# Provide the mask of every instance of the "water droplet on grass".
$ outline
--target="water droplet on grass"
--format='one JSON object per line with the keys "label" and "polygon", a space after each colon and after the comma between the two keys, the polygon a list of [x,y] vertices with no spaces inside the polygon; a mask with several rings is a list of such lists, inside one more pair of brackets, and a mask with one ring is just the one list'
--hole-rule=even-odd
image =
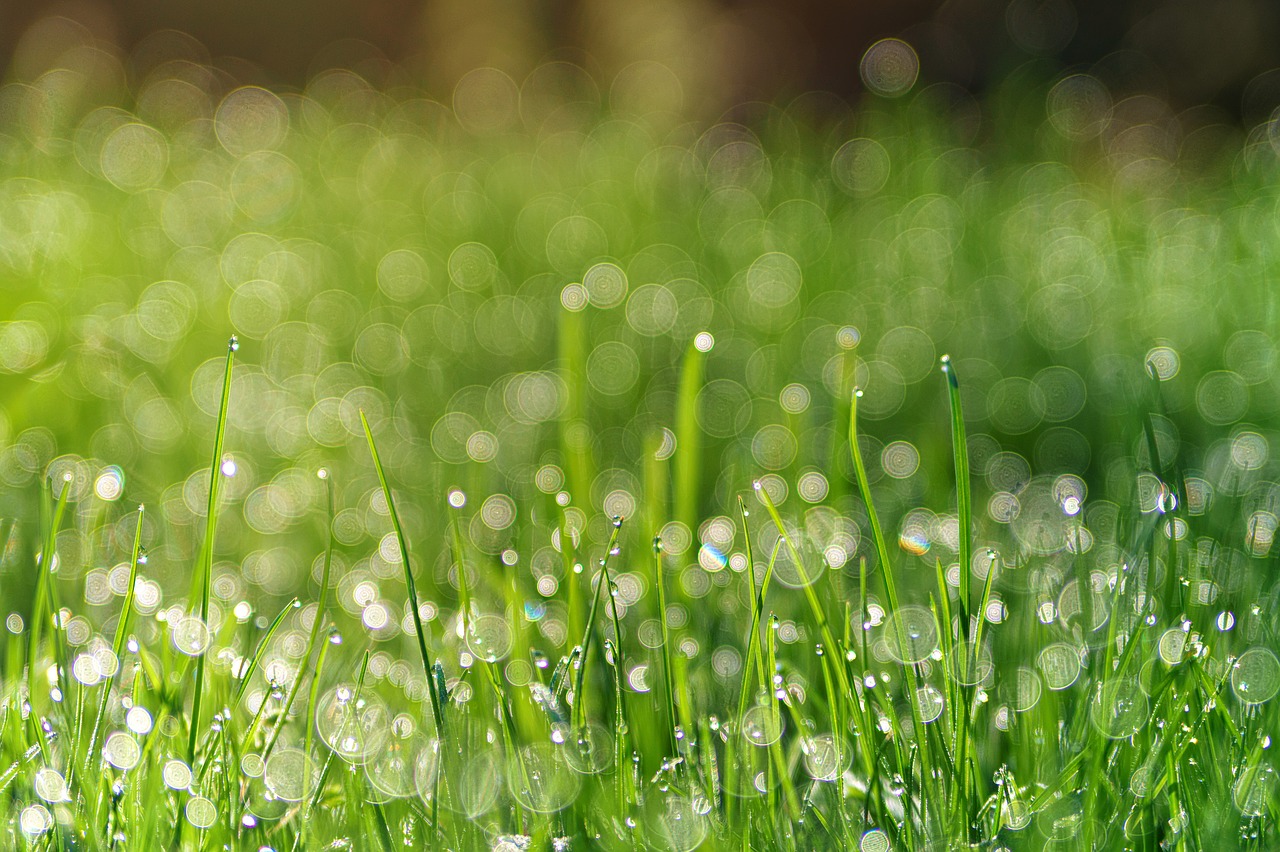
{"label": "water droplet on grass", "polygon": [[519,754],[510,756],[507,774],[508,787],[513,797],[520,805],[533,812],[545,814],[554,813],[566,807],[576,798],[581,786],[580,776],[570,770],[560,757],[559,747],[550,743],[536,743],[520,749]]}
{"label": "water droplet on grass", "polygon": [[1145,362],[1148,374],[1160,381],[1168,381],[1176,376],[1180,368],[1180,359],[1178,353],[1170,347],[1161,346],[1152,349],[1146,354]]}
{"label": "water droplet on grass", "polygon": [[780,739],[784,728],[782,716],[777,706],[771,703],[757,704],[745,713],[742,720],[741,732],[749,744],[761,747],[771,745]]}
{"label": "water droplet on grass", "polygon": [[181,652],[189,656],[199,656],[206,651],[210,643],[211,638],[209,629],[200,618],[194,615],[189,615],[180,619],[173,629],[172,638],[174,646]]}
{"label": "water droplet on grass", "polygon": [[251,778],[258,778],[262,776],[265,769],[265,765],[261,756],[255,753],[247,753],[241,758],[240,765],[241,771],[247,776]]}
{"label": "water droplet on grass", "polygon": [[940,717],[945,705],[943,694],[935,687],[928,683],[918,688],[916,695],[917,704],[922,722],[927,723],[933,722]]}
{"label": "water droplet on grass", "polygon": [[293,748],[277,748],[266,761],[263,770],[263,780],[268,790],[281,800],[291,802],[299,802],[311,794],[318,779],[319,768],[302,750]]}
{"label": "water droplet on grass", "polygon": [[366,692],[356,702],[353,687],[347,684],[338,684],[323,695],[318,703],[315,724],[322,739],[341,758],[350,763],[363,764],[385,744],[389,733],[390,715],[381,700]]}
{"label": "water droplet on grass", "polygon": [[37,795],[46,802],[55,803],[69,800],[66,782],[61,773],[51,767],[46,766],[37,770],[33,780],[33,787]]}
{"label": "water droplet on grass", "polygon": [[126,715],[126,726],[135,733],[140,735],[144,735],[150,732],[153,726],[153,721],[150,712],[141,706],[135,706],[130,708]]}
{"label": "water droplet on grass", "polygon": [[53,817],[47,808],[39,803],[28,806],[22,810],[19,819],[20,828],[26,836],[33,838],[44,834],[53,828]]}
{"label": "water droplet on grass", "polygon": [[510,652],[512,641],[511,629],[504,617],[493,614],[486,614],[469,621],[466,639],[467,646],[475,656],[491,663],[503,658]]}
{"label": "water droplet on grass", "polygon": [[1066,643],[1055,643],[1044,648],[1039,655],[1037,661],[1046,685],[1050,690],[1061,691],[1074,684],[1081,672],[1081,664],[1079,651]]}
{"label": "water droplet on grass", "polygon": [[923,607],[917,606],[905,606],[900,608],[886,619],[885,639],[889,653],[897,662],[910,663],[918,663],[926,660],[937,646],[937,627],[932,613]]}
{"label": "water droplet on grass", "polygon": [[563,753],[566,762],[574,771],[585,775],[598,774],[606,771],[612,766],[614,754],[614,737],[602,724],[592,722],[581,728],[566,738]]}
{"label": "water droplet on grass", "polygon": [[116,768],[127,771],[137,765],[141,755],[141,750],[136,740],[129,734],[122,732],[115,732],[108,737],[103,747],[103,756],[106,761]]}
{"label": "water droplet on grass", "polygon": [[186,805],[184,811],[185,816],[189,823],[197,828],[206,829],[210,827],[215,823],[217,816],[217,809],[215,804],[210,800],[201,796],[196,796],[189,800]]}
{"label": "water droplet on grass", "polygon": [[192,774],[188,766],[182,760],[172,759],[166,762],[162,770],[162,776],[165,783],[170,789],[179,790],[188,789],[192,780]]}
{"label": "water droplet on grass", "polygon": [[1101,734],[1112,739],[1126,739],[1139,731],[1148,719],[1149,701],[1134,679],[1120,679],[1103,683],[1094,698],[1091,708],[1091,719]]}
{"label": "water droplet on grass", "polygon": [[1245,817],[1260,817],[1266,814],[1280,778],[1274,768],[1269,763],[1261,763],[1255,766],[1247,766],[1236,780],[1233,789],[1233,800],[1238,808]]}
{"label": "water droplet on grass", "polygon": [[99,474],[94,483],[94,493],[100,499],[107,502],[117,501],[123,493],[124,481],[124,475],[120,468],[113,465],[106,468]]}
{"label": "water droplet on grass", "polygon": [[860,852],[887,852],[890,848],[890,842],[887,834],[883,831],[879,829],[872,829],[864,834],[859,843],[859,848]]}
{"label": "water droplet on grass", "polygon": [[1280,661],[1271,650],[1261,647],[1255,647],[1246,651],[1236,660],[1231,673],[1231,682],[1233,690],[1241,702],[1247,705],[1261,704],[1274,698],[1280,688]]}

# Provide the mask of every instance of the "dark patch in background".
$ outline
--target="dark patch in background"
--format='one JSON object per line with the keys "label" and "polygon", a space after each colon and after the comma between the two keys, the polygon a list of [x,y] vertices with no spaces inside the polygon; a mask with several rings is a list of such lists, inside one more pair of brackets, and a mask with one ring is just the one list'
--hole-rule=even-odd
{"label": "dark patch in background", "polygon": [[[632,39],[641,52],[655,29],[688,28],[686,46],[706,43],[721,102],[777,98],[808,90],[825,90],[852,99],[861,91],[857,66],[864,50],[878,38],[898,35],[921,54],[922,82],[950,81],[978,93],[1032,59],[1041,58],[1046,74],[1065,69],[1088,70],[1102,78],[1117,95],[1144,91],[1167,99],[1175,109],[1211,103],[1250,123],[1265,118],[1280,101],[1280,31],[1280,4],[1258,0],[957,0],[939,3],[934,0],[797,0],[780,4],[755,0],[628,0],[381,0],[12,0],[0,4],[0,63],[9,68],[27,26],[48,15],[67,15],[130,53],[157,30],[176,29],[193,35],[213,57],[238,57],[249,61],[232,66],[239,72],[277,85],[300,86],[318,69],[362,62],[397,69],[436,88],[449,86],[470,65],[495,64],[519,79],[530,67],[549,59],[568,59],[592,70],[608,70],[620,39]],[[625,11],[629,31],[602,36],[600,22],[618,18]]]}

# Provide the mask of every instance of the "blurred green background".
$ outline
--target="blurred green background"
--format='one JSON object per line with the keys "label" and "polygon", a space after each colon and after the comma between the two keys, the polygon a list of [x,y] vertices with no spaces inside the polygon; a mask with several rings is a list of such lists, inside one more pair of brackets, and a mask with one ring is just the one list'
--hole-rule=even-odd
{"label": "blurred green background", "polygon": [[[883,733],[912,725],[885,619],[920,618],[930,596],[982,585],[992,596],[976,621],[999,635],[993,726],[1008,725],[1019,684],[1039,686],[1031,658],[1044,645],[1081,658],[1157,624],[1208,660],[1221,678],[1230,653],[1269,642],[1280,503],[1277,253],[1280,82],[1274,12],[1265,4],[882,4],[875,6],[646,3],[444,3],[5,6],[8,70],[0,89],[0,571],[12,635],[22,635],[39,529],[41,482],[70,482],[53,583],[85,640],[117,619],[139,502],[146,501],[137,637],[157,648],[188,618],[212,475],[222,483],[207,628],[243,644],[287,598],[316,601],[328,532],[336,543],[332,607],[348,672],[366,641],[377,688],[420,710],[427,688],[405,599],[403,559],[360,420],[367,415],[398,501],[431,643],[451,679],[487,657],[522,691],[583,636],[595,572],[623,516],[606,635],[625,645],[627,699],[652,714],[664,623],[694,696],[682,707],[723,715],[739,697],[754,586],[784,529],[797,554],[780,548],[768,605],[796,703],[819,693],[818,613],[859,644],[863,684],[885,683]],[[1012,755],[1018,772],[1047,783],[1078,748],[1043,731],[1085,731],[1092,681],[1043,702],[1018,744],[990,730],[983,740],[984,777]],[[974,492],[971,560],[964,557],[942,355],[958,373]],[[850,460],[849,401],[860,387],[858,445],[891,547],[879,554]],[[229,336],[238,338],[224,457],[210,461]],[[293,666],[310,608],[290,615],[265,667]],[[660,731],[636,733],[649,773],[668,752]],[[884,560],[892,561],[906,607],[887,613]],[[475,614],[495,635],[477,637],[461,614],[465,576]],[[1180,662],[1183,644],[1166,657],[1144,649],[1143,673]],[[1233,832],[1234,811],[1211,805],[1215,836]],[[660,565],[672,597],[662,612],[653,591]],[[326,523],[325,481],[334,485],[335,518]],[[523,729],[545,736],[530,703]],[[1227,771],[1206,801],[1226,801]],[[597,666],[593,695],[613,689]]]}
{"label": "blurred green background", "polygon": [[[257,572],[273,595],[290,590],[306,568],[290,540],[315,544],[316,465],[335,465],[348,547],[384,534],[357,414],[363,408],[384,438],[391,472],[417,499],[409,521],[417,534],[440,530],[439,506],[447,487],[531,501],[566,489],[600,544],[611,514],[649,513],[639,542],[675,517],[689,540],[753,478],[768,473],[791,514],[827,504],[862,522],[845,444],[848,392],[863,386],[868,456],[892,526],[944,541],[952,493],[940,354],[951,353],[962,378],[975,465],[995,537],[1015,535],[1009,503],[1039,475],[1080,477],[1099,496],[1128,501],[1145,454],[1140,414],[1158,405],[1163,455],[1244,501],[1241,518],[1270,509],[1268,454],[1241,469],[1230,452],[1240,434],[1265,434],[1275,403],[1274,121],[1246,122],[1225,108],[1178,101],[1265,91],[1264,51],[1238,43],[1236,78],[1177,93],[1134,39],[1170,11],[1161,7],[1104,40],[1083,7],[1046,3],[973,10],[884,8],[864,17],[817,7],[771,11],[714,5],[436,5],[320,8],[287,32],[261,9],[77,6],[35,22],[18,38],[0,102],[0,390],[0,473],[13,516],[32,517],[29,489],[56,459],[90,482],[109,464],[126,472],[132,497],[161,503],[164,522],[181,526],[150,570],[179,569],[193,546],[223,347],[229,333],[241,337],[228,444],[239,463],[219,553],[265,553],[288,566]],[[678,425],[677,378],[695,334],[714,336],[686,445],[697,474],[696,505],[667,505],[666,472],[646,485],[642,457],[669,462]],[[958,38],[986,14],[1000,34],[966,49],[984,62],[952,80],[926,34],[944,30]],[[1268,18],[1256,7],[1222,19],[1265,34]],[[495,554],[510,534],[481,520],[474,531]],[[841,566],[875,554],[842,538]],[[1161,400],[1150,395],[1147,360],[1159,364]],[[349,40],[321,47],[337,34],[367,34],[383,48]],[[835,31],[847,34],[839,49],[819,46]]]}

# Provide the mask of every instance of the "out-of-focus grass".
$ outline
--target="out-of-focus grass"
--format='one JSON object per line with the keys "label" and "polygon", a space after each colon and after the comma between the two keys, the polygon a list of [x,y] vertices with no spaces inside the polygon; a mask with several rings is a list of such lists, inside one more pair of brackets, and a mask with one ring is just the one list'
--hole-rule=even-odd
{"label": "out-of-focus grass", "polygon": [[1275,460],[1274,154],[1269,126],[1244,135],[1140,97],[1116,102],[1090,77],[1012,82],[981,103],[943,88],[846,112],[812,99],[752,108],[701,128],[578,81],[577,98],[539,98],[541,82],[484,77],[494,98],[437,105],[412,89],[376,88],[350,72],[326,72],[301,94],[232,87],[212,69],[178,61],[135,72],[124,92],[75,73],[92,51],[58,72],[3,87],[0,138],[0,582],[5,608],[0,743],[5,846],[48,848],[546,848],[1133,848],[1273,847],[1277,775],[1268,754],[1276,716]]}

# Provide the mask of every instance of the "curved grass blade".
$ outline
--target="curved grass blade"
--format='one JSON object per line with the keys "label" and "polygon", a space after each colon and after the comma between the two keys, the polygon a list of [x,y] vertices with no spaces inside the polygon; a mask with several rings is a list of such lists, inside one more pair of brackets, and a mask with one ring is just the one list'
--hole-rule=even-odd
{"label": "curved grass blade", "polygon": [[436,689],[432,688],[436,681],[434,669],[427,646],[426,637],[419,610],[419,601],[410,562],[407,544],[390,489],[367,418],[361,409],[360,417],[379,482],[385,498],[400,552],[415,632],[427,682],[434,721],[439,735],[443,737],[445,731],[441,703]]}
{"label": "curved grass blade", "polygon": [[[140,503],[139,507],[131,556],[130,571],[123,607],[117,625],[112,645],[113,654],[118,662],[128,634],[129,623],[133,613],[138,566],[141,556],[141,538],[144,520],[145,506]],[[121,667],[117,666],[117,672],[106,680],[103,686],[94,724],[91,730],[85,758],[85,771],[88,772],[91,759],[96,747],[97,738],[106,709],[112,684],[118,675]]]}
{"label": "curved grass blade", "polygon": [[851,398],[851,408],[849,430],[850,447],[855,470],[855,476],[860,495],[865,505],[872,532],[873,543],[881,566],[890,610],[894,612],[898,611],[898,598],[896,584],[891,568],[885,536],[872,499],[869,482],[857,438],[857,404],[862,395],[862,390],[855,390]]}
{"label": "curved grass blade", "polygon": [[[320,596],[303,660],[303,667],[293,681],[283,706],[283,714],[279,723],[274,728],[262,755],[264,762],[270,754],[283,729],[284,721],[288,719],[290,709],[301,686],[303,675],[310,662],[321,631],[324,625],[331,571],[334,540],[333,529],[335,504],[332,481],[326,468],[321,468],[316,475],[325,483],[327,500],[327,528],[328,534],[321,583]],[[307,754],[310,755],[311,728],[309,723],[306,732]],[[309,708],[309,720],[314,711],[314,706]],[[246,743],[251,739],[246,736]]]}
{"label": "curved grass blade", "polygon": [[[899,600],[894,573],[889,559],[887,544],[874,502],[857,438],[857,404],[862,395],[861,389],[854,391],[851,400],[849,434],[850,447],[859,491],[864,503],[872,530],[873,541],[881,567],[881,571],[891,612],[899,612]],[[908,690],[908,702],[915,731],[925,731],[921,716],[919,703],[916,699],[918,692],[918,680],[915,666],[907,664],[902,667],[906,675]],[[925,777],[932,777],[927,738],[919,752]],[[907,819],[904,825],[910,846],[914,829],[913,820]],[[907,762],[899,751],[899,762],[905,770]],[[941,802],[932,802],[937,806],[941,806]]]}
{"label": "curved grass blade", "polygon": [[[54,613],[58,610],[53,582],[54,559],[57,533],[64,517],[69,495],[70,472],[64,476],[63,485],[47,529],[41,552],[36,594],[33,611],[32,630],[28,648],[28,671],[29,685],[35,678],[39,656],[38,649],[42,627],[54,625]],[[52,630],[50,642],[57,667],[59,683],[63,684],[63,664],[65,657],[58,632]],[[46,502],[50,497],[48,490],[50,486],[47,480],[44,485]]]}
{"label": "curved grass blade", "polygon": [[607,563],[616,548],[621,528],[621,522],[615,522],[613,531],[606,548],[606,553],[601,562],[602,573],[593,596],[582,640],[579,647],[581,648],[575,684],[573,709],[576,724],[579,728],[586,723],[585,697],[583,690],[593,632],[593,627],[602,588],[607,581]]}
{"label": "curved grass blade", "polygon": [[318,703],[321,680],[324,669],[324,665],[331,643],[327,642],[322,644],[317,659],[308,697],[304,739],[304,754],[310,755],[315,732],[315,716]]}
{"label": "curved grass blade", "polygon": [[[326,758],[312,795],[302,812],[303,822],[309,819],[312,811],[317,807],[324,790],[326,781],[336,753],[331,750]],[[352,700],[353,706],[358,704],[361,698],[371,654],[367,648],[363,655]]]}
{"label": "curved grass blade", "polygon": [[[287,615],[299,605],[299,599],[295,597],[278,613],[257,645],[253,655],[244,671],[232,703],[232,707],[238,706],[272,639]],[[242,740],[241,751],[247,749],[255,734],[262,714],[256,714]],[[286,719],[288,705],[286,703],[285,712]]]}
{"label": "curved grass blade", "polygon": [[[787,532],[775,505],[767,490],[757,481],[754,485],[755,493],[759,496],[778,532],[781,541],[786,547],[798,570],[807,579],[807,571],[804,567],[801,555],[792,538]],[[802,586],[804,594],[826,647],[836,649],[840,647],[831,631],[825,611],[813,587],[817,583],[816,579],[812,582],[807,582]],[[852,690],[844,667],[837,667],[837,675],[843,695],[852,695]]]}

